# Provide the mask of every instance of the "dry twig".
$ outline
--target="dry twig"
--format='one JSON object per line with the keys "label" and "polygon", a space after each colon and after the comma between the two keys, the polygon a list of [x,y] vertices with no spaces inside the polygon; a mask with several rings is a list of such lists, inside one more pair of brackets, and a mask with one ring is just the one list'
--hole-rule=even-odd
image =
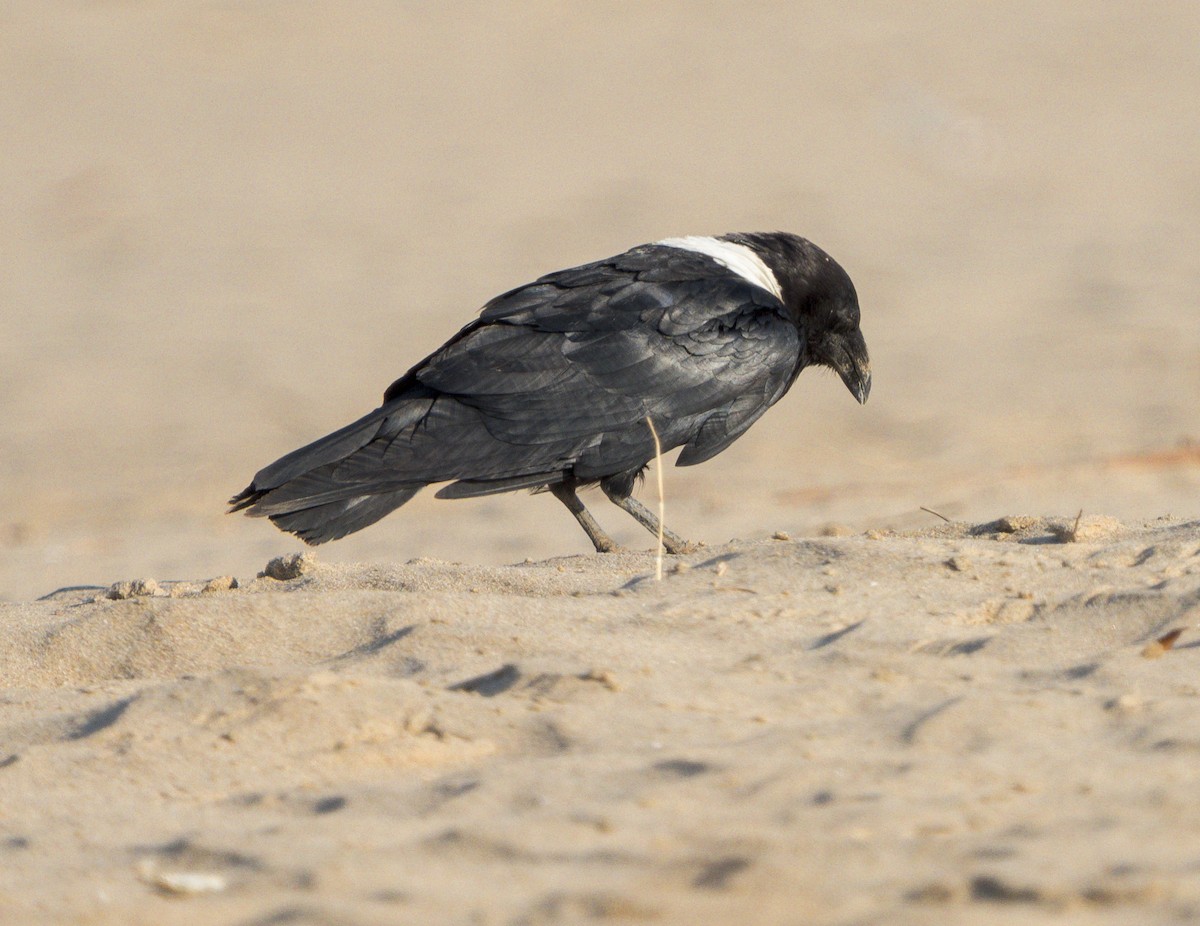
{"label": "dry twig", "polygon": [[661,581],[663,574],[664,543],[665,501],[661,459],[661,445],[658,433],[651,417],[646,415],[646,420],[653,438],[655,447],[655,469],[658,494],[658,525],[655,579]]}

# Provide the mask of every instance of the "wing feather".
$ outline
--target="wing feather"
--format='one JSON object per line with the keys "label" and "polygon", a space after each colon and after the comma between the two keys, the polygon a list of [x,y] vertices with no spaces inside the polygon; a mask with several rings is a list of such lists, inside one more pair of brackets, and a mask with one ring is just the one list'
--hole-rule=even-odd
{"label": "wing feather", "polygon": [[[645,417],[653,417],[665,449],[688,444],[680,462],[699,462],[724,449],[788,389],[797,369],[801,337],[777,297],[733,274],[708,257],[683,250],[649,246],[603,262],[549,275],[491,301],[475,324],[414,371],[416,380],[474,410],[488,435],[513,449],[503,477],[523,477],[572,446],[578,454],[576,470],[585,478],[643,465],[654,452]],[[478,479],[463,466],[457,479]]]}

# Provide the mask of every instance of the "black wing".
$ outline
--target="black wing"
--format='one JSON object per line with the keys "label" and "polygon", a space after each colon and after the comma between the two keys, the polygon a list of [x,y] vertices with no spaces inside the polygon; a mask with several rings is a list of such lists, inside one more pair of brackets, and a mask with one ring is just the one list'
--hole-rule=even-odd
{"label": "black wing", "polygon": [[579,479],[599,478],[642,466],[655,452],[645,418],[655,422],[664,450],[683,445],[679,465],[699,463],[726,448],[787,390],[798,371],[800,336],[779,299],[702,254],[651,244],[611,259],[555,273],[490,301],[477,321],[407,376],[409,387],[418,382],[477,412],[490,437],[513,450],[499,455],[490,471],[458,475],[472,483],[538,472],[563,471],[565,459]]}

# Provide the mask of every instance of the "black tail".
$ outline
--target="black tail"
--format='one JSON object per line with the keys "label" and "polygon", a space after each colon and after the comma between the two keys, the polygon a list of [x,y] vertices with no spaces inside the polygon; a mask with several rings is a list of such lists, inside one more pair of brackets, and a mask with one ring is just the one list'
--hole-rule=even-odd
{"label": "black tail", "polygon": [[[388,440],[376,440],[409,424],[405,410],[392,406],[376,410],[345,427],[287,455],[258,472],[249,486],[229,500],[230,512],[245,510],[250,516],[269,517],[274,524],[313,545],[335,540],[374,523],[412,498],[426,483],[401,481],[379,464]],[[420,408],[407,410],[417,418]]]}
{"label": "black tail", "polygon": [[537,489],[562,480],[565,464],[584,442],[576,438],[528,444],[498,438],[491,433],[479,411],[451,397],[417,385],[357,421],[286,456],[258,472],[249,486],[230,500],[230,511],[243,511],[252,516],[267,517],[281,529],[293,533],[309,544],[325,543],[369,526],[411,499],[422,488],[432,483],[453,482],[438,493],[438,497],[463,498],[528,488]]}
{"label": "black tail", "polygon": [[[348,499],[311,506],[288,512],[269,515],[271,521],[282,530],[293,533],[312,546],[340,538],[373,524],[412,498],[422,487],[418,486],[375,495],[359,495]],[[248,513],[257,514],[252,508]]]}

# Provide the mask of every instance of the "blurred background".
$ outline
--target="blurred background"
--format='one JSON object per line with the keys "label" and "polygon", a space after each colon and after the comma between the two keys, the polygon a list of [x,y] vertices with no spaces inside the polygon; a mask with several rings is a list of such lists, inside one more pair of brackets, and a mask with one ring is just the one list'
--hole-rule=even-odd
{"label": "blurred background", "polygon": [[[810,372],[748,435],[708,465],[666,471],[668,523],[703,541],[936,524],[923,505],[956,519],[986,520],[1005,514],[1108,514],[1135,521],[1200,514],[1200,3],[1180,2],[658,3],[173,2],[8,0],[0,15],[0,598],[28,599],[59,587],[134,578],[252,577],[268,558],[303,546],[264,521],[224,516],[224,502],[264,464],[376,407],[386,385],[471,319],[488,297],[544,273],[670,235],[784,229],[809,237],[836,257],[856,281],[875,372],[871,403],[860,409],[834,376]],[[550,496],[435,502],[429,492],[373,528],[319,551],[330,560],[437,558],[494,564],[590,550],[574,522]],[[618,539],[645,548],[650,538],[597,495],[592,507]]]}

